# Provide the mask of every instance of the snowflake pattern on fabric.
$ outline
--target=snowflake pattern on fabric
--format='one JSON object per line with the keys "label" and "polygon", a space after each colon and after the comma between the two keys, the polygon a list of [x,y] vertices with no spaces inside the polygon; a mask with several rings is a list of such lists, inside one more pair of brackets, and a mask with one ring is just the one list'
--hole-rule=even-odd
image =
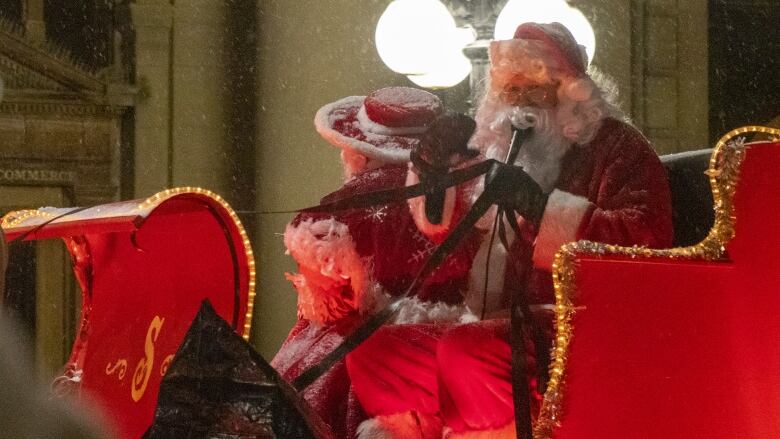
{"label": "snowflake pattern on fabric", "polygon": [[423,234],[415,228],[409,230],[413,232],[413,239],[418,243],[423,244],[423,248],[415,251],[410,257],[407,261],[407,263],[418,263],[427,259],[434,251],[437,247],[437,245],[431,241]]}
{"label": "snowflake pattern on fabric", "polygon": [[370,220],[374,222],[380,222],[384,220],[388,214],[387,209],[387,204],[382,206],[377,206],[367,209],[366,219]]}

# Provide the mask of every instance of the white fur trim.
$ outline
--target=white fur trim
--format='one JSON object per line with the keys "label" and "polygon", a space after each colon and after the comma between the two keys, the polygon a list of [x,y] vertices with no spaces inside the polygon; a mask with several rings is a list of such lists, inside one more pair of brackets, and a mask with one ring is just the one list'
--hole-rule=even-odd
{"label": "white fur trim", "polygon": [[[375,299],[372,294],[366,294],[370,290],[366,263],[358,254],[347,226],[331,218],[323,220],[306,220],[296,226],[288,225],[284,235],[284,242],[289,252],[299,265],[302,274],[288,274],[287,278],[292,281],[299,294],[298,302],[299,314],[304,318],[320,323],[330,322],[344,316],[354,310],[364,313],[373,310]],[[352,295],[343,295],[343,288],[335,288],[348,285]]]}
{"label": "white fur trim", "polygon": [[[456,198],[456,189],[454,186],[446,189],[441,223],[434,225],[429,222],[425,213],[425,197],[421,196],[409,199],[408,203],[410,210],[412,216],[418,229],[429,238],[434,238],[441,237],[449,232],[453,216]],[[419,178],[417,174],[410,170],[407,173],[406,185],[411,186],[419,183]]]}
{"label": "white fur trim", "polygon": [[[483,315],[483,301],[485,304],[485,314],[491,314],[503,308],[505,270],[507,258],[507,252],[497,235],[491,248],[490,243],[490,229],[488,235],[483,238],[473,261],[469,274],[469,289],[465,301],[469,309],[478,315]],[[506,224],[507,235],[510,242],[514,241],[514,231]],[[490,271],[485,273],[487,254],[490,253]],[[487,275],[487,289],[485,292],[485,279]],[[490,216],[495,219],[495,214]],[[487,293],[487,298],[483,297]]]}
{"label": "white fur trim", "polygon": [[373,121],[368,116],[364,105],[363,104],[357,114],[357,119],[364,131],[378,134],[394,136],[413,135],[421,134],[427,131],[427,126],[394,127],[390,127]]}
{"label": "white fur trim", "polygon": [[[414,296],[401,302],[399,309],[391,323],[396,324],[450,323],[471,323],[479,320],[477,316],[464,304],[451,305],[441,302],[430,302],[422,301]],[[391,296],[386,295],[384,300],[389,301]]]}
{"label": "white fur trim", "polygon": [[533,262],[535,267],[550,270],[555,254],[563,244],[578,240],[577,234],[584,217],[595,206],[587,198],[556,189],[551,193],[546,206],[534,247]]}
{"label": "white fur trim", "polygon": [[553,111],[525,107],[513,109],[510,117],[513,121],[517,119],[524,120],[534,128],[533,134],[523,145],[520,149],[515,164],[523,167],[524,171],[547,193],[553,190],[560,174],[561,160],[573,143],[561,136],[555,124]]}
{"label": "white fur trim", "polygon": [[362,422],[358,427],[356,432],[358,439],[440,439],[442,436],[442,421],[437,415],[426,415],[411,411],[387,415],[381,415]]}
{"label": "white fur trim", "polygon": [[512,422],[503,427],[496,429],[477,431],[469,431],[457,433],[448,428],[445,428],[442,437],[445,439],[516,439],[516,427],[514,422]]}
{"label": "white fur trim", "polygon": [[366,96],[350,96],[324,106],[317,111],[314,122],[316,130],[326,141],[339,148],[352,150],[371,159],[379,160],[385,163],[404,163],[409,161],[410,151],[392,145],[391,139],[386,136],[369,132],[365,133],[367,137],[376,139],[377,143],[385,143],[384,147],[380,148],[370,143],[345,136],[332,128],[334,122],[340,115],[338,109],[360,108]]}

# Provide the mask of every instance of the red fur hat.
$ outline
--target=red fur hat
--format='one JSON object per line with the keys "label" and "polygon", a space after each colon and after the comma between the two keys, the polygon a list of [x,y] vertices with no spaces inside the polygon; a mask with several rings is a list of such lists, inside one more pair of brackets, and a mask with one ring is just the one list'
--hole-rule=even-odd
{"label": "red fur hat", "polygon": [[426,131],[429,124],[443,112],[442,102],[435,95],[419,89],[404,87],[388,87],[376,91],[366,96],[351,96],[322,107],[315,116],[315,126],[320,135],[330,143],[342,149],[351,151],[367,157],[389,163],[403,163],[409,161],[410,150],[420,142],[420,135]]}
{"label": "red fur hat", "polygon": [[530,22],[519,25],[514,34],[514,39],[535,40],[544,42],[550,48],[550,54],[555,60],[559,64],[559,68],[568,74],[575,77],[580,77],[586,75],[587,65],[587,58],[583,46],[579,45],[569,30],[563,25],[556,22],[544,24]]}

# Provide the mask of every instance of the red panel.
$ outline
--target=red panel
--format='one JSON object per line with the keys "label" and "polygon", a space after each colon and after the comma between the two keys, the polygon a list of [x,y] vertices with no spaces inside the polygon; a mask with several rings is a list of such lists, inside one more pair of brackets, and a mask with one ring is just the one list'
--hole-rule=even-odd
{"label": "red panel", "polygon": [[[81,371],[81,392],[86,398],[103,409],[108,420],[115,423],[119,438],[139,439],[152,422],[159,385],[167,365],[180,344],[203,300],[208,299],[219,314],[229,322],[235,321],[239,333],[243,333],[248,305],[249,277],[249,259],[238,227],[222,204],[206,195],[182,192],[156,205],[139,207],[139,202],[127,202],[93,208],[51,224],[30,235],[29,239],[64,237],[73,257],[75,271],[83,290],[81,324],[69,363],[69,370]],[[10,230],[9,237],[17,236],[30,228],[15,227]]]}
{"label": "red panel", "polygon": [[[204,298],[208,298],[218,313],[232,323],[235,311],[238,317],[237,328],[243,328],[248,277],[246,256],[235,231],[232,237],[236,247],[240,283],[241,301],[238,311],[234,305],[234,262],[223,228],[203,201],[181,196],[166,202],[152,213],[132,240],[130,233],[87,235],[93,262],[93,284],[87,343],[82,353],[83,380],[82,390],[92,395],[117,423],[123,437],[138,439],[151,423],[166,358],[174,354]],[[118,362],[127,365],[120,379],[121,366],[114,368]]]}
{"label": "red panel", "polygon": [[780,197],[780,182],[774,170],[780,169],[780,144],[752,146],[744,163],[736,199],[737,235],[728,247],[732,262],[649,261],[645,260],[583,259],[577,270],[577,304],[585,307],[573,318],[574,338],[571,345],[564,398],[564,416],[562,426],[554,436],[561,438],[615,438],[636,437],[659,438],[692,438],[777,437],[780,433],[780,345],[776,342],[780,337],[780,258],[776,256],[780,243],[780,210],[773,206]]}

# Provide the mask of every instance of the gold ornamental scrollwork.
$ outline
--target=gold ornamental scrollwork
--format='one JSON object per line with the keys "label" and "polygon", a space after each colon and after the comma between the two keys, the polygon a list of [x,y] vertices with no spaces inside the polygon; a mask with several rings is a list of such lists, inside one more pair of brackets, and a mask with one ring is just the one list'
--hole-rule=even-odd
{"label": "gold ornamental scrollwork", "polygon": [[128,363],[126,359],[120,359],[115,362],[110,362],[106,365],[105,372],[106,375],[110,376],[116,373],[119,381],[123,380],[125,376],[128,367]]}

